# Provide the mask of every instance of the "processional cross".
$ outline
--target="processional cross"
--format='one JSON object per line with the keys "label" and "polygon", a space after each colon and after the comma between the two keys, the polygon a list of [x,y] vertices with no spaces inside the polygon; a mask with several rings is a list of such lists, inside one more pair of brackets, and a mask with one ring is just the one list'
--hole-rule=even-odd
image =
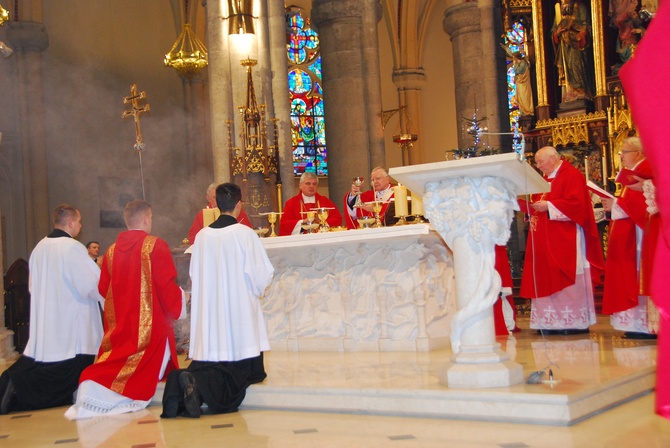
{"label": "processional cross", "polygon": [[130,86],[131,95],[124,97],[123,102],[125,104],[132,103],[132,108],[123,112],[122,118],[133,117],[135,125],[135,133],[136,135],[134,147],[138,154],[139,160],[143,199],[145,199],[145,193],[142,162],[141,152],[145,147],[142,136],[140,120],[140,114],[146,112],[150,112],[150,105],[146,104],[140,107],[138,100],[145,99],[147,94],[143,91],[138,94],[136,83]]}

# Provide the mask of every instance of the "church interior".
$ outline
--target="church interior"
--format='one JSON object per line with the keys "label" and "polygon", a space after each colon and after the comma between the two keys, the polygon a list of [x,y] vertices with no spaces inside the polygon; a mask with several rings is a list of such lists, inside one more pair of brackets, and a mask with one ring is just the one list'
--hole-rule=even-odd
{"label": "church interior", "polygon": [[[79,242],[99,241],[102,253],[125,227],[122,216],[124,203],[142,197],[153,205],[153,232],[172,246],[182,286],[188,283],[183,254],[193,216],[206,206],[205,192],[210,183],[234,182],[242,186],[244,209],[254,228],[269,228],[268,213],[281,212],[284,202],[299,192],[298,179],[304,171],[318,174],[318,191],[340,207],[354,177],[368,178],[373,167],[400,168],[500,153],[525,153],[530,164],[535,151],[550,144],[589,180],[616,195],[622,187],[615,182],[622,142],[637,133],[618,73],[645,34],[659,0],[161,0],[98,2],[79,0],[0,0],[0,59],[0,268],[5,312],[0,315],[0,370],[7,368],[26,342],[28,317],[27,262],[33,247],[51,230],[51,210],[60,203],[73,203],[83,215]],[[145,412],[79,422],[65,421],[62,408],[0,416],[0,438],[2,446],[43,446],[62,443],[80,446],[178,446],[225,443],[234,446],[458,446],[529,447],[670,446],[670,422],[654,414],[655,340],[625,340],[601,313],[588,334],[557,337],[539,335],[529,327],[529,301],[515,297],[518,331],[495,341],[523,370],[524,383],[502,387],[454,390],[443,386],[439,373],[452,354],[445,340],[454,303],[426,306],[428,321],[404,328],[404,309],[388,309],[389,331],[369,329],[392,341],[371,345],[367,337],[347,346],[348,329],[331,329],[332,314],[315,315],[341,286],[336,276],[317,277],[327,263],[348,263],[338,252],[263,237],[268,253],[282,254],[282,284],[268,293],[268,324],[278,337],[266,357],[267,381],[250,387],[238,413],[161,421],[160,396]],[[373,265],[360,280],[358,303],[382,289],[409,301],[413,285],[425,285],[427,265],[453,276],[453,265],[441,261],[447,245],[434,249],[430,238],[418,231],[404,233],[384,247],[381,239],[350,255]],[[583,12],[587,25],[586,56],[577,66],[553,39],[564,4]],[[301,285],[314,313],[313,321],[293,328],[278,310],[289,286]],[[512,219],[507,247],[516,292],[521,277],[527,228],[522,213]],[[391,258],[398,277],[365,286]],[[430,294],[453,298],[453,281],[444,281]],[[595,207],[604,247],[608,244],[604,212]],[[421,261],[420,274],[404,266],[412,256]],[[524,381],[536,371],[543,375],[535,385]],[[428,248],[417,255],[413,242]],[[305,277],[305,258],[313,264]],[[413,343],[417,331],[426,341]],[[574,76],[582,87],[572,89]]]}

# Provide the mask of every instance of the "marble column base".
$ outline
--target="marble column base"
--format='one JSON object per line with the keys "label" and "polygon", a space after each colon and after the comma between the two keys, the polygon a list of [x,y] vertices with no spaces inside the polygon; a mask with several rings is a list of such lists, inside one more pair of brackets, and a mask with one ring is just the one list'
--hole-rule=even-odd
{"label": "marble column base", "polygon": [[474,346],[462,345],[458,354],[452,356],[451,361],[438,370],[440,384],[452,388],[480,388],[505,387],[521,383],[523,379],[523,369],[521,365],[511,360],[508,354],[500,350],[500,344],[496,343],[489,345],[478,345]]}

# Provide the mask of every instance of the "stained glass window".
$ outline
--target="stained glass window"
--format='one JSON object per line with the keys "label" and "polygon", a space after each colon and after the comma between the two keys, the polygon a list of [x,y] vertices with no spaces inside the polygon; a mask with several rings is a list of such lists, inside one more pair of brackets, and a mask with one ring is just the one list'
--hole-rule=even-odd
{"label": "stained glass window", "polygon": [[326,146],[324,113],[321,82],[321,58],[319,52],[319,39],[317,33],[310,28],[310,18],[304,18],[301,13],[294,10],[287,17],[288,42],[287,47],[287,54],[289,67],[288,78],[290,103],[294,174],[299,175],[306,171],[313,172],[320,176],[327,176],[328,172]]}
{"label": "stained glass window", "polygon": [[[508,105],[510,117],[510,129],[517,135],[519,131],[519,119],[521,114],[519,110],[517,99],[517,92],[515,80],[515,73],[512,59],[511,61],[508,57],[506,71],[507,69]],[[505,44],[509,49],[511,53],[519,52],[525,55],[526,30],[523,23],[519,22],[514,22],[505,37]],[[521,142],[515,138],[513,145],[513,149],[518,152],[521,151]]]}

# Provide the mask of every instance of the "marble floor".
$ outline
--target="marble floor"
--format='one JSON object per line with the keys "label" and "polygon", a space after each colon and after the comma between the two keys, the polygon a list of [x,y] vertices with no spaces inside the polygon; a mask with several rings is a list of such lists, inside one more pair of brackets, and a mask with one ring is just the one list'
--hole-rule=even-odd
{"label": "marble floor", "polygon": [[[500,447],[511,448],[534,447],[670,447],[670,422],[653,414],[654,395],[646,385],[654,370],[655,342],[625,340],[601,318],[588,336],[550,337],[543,339],[527,328],[527,322],[520,318],[521,332],[510,338],[500,338],[499,343],[524,367],[524,377],[537,370],[545,371],[544,380],[548,380],[548,368],[552,370],[555,381],[476,391],[452,391],[472,401],[473,408],[487,402],[485,398],[473,399],[472,394],[494,398],[489,407],[502,407],[513,418],[521,401],[532,403],[537,400],[580,401],[580,397],[595,397],[601,404],[589,406],[596,410],[582,417],[543,423],[542,418],[508,419],[501,417],[505,412],[492,413],[478,421],[467,415],[468,406],[461,403],[463,414],[446,417],[431,413],[431,409],[416,409],[418,399],[424,396],[426,407],[439,407],[452,399],[438,382],[437,370],[449,355],[448,350],[425,353],[267,353],[268,378],[263,384],[251,386],[240,413],[206,416],[196,420],[188,419],[160,420],[161,406],[154,406],[135,414],[71,422],[62,417],[65,408],[0,416],[0,447],[76,446],[91,447],[181,447],[204,446],[257,447],[444,447]],[[641,390],[608,405],[603,389],[615,389],[629,383]],[[539,414],[553,412],[546,406],[533,411]]]}

